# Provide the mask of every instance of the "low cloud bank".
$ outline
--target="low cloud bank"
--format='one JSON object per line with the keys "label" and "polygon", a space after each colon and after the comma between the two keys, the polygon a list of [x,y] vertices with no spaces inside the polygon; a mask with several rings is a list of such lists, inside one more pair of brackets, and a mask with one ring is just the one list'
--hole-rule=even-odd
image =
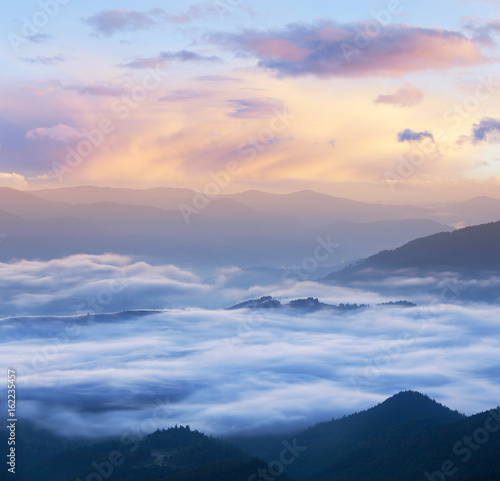
{"label": "low cloud bank", "polygon": [[495,307],[473,308],[448,306],[428,308],[380,308],[336,316],[325,311],[298,317],[279,312],[226,311],[197,309],[177,309],[159,313],[104,316],[56,317],[13,319],[1,321],[2,338],[1,363],[18,368],[22,400],[19,404],[19,415],[64,434],[93,436],[116,435],[184,424],[215,434],[272,429],[278,426],[304,425],[366,408],[401,390],[417,389],[466,414],[490,408],[498,403],[498,353],[500,342],[496,333],[500,309]]}
{"label": "low cloud bank", "polygon": [[[374,305],[388,299],[361,286],[350,288],[307,281],[236,287],[244,273],[236,268],[220,268],[208,280],[174,266],[152,266],[127,257],[109,254],[104,256],[81,255],[48,262],[23,261],[1,265],[2,316],[0,323],[0,364],[19,370],[20,416],[67,435],[104,436],[143,433],[178,424],[186,424],[209,433],[222,434],[305,425],[369,407],[400,390],[411,389],[422,391],[443,403],[469,414],[497,406],[499,376],[498,305],[454,305],[438,295],[443,291],[434,279],[408,279],[408,285],[423,292],[434,285],[436,296],[422,294],[429,304],[414,308],[376,306],[339,315],[328,311],[298,314],[286,310],[228,311],[219,309],[245,299],[270,294],[286,299],[314,296],[327,303],[366,302]],[[103,314],[129,308],[163,309],[156,311]],[[402,281],[387,279],[387,288]],[[25,317],[8,317],[22,312]]]}

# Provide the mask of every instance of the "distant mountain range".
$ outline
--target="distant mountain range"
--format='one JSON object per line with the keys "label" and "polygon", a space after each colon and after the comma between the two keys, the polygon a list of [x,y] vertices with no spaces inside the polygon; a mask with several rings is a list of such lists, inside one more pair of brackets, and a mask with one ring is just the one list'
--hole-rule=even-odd
{"label": "distant mountain range", "polygon": [[215,198],[186,219],[182,214],[180,206],[192,208],[195,192],[185,189],[158,188],[141,190],[92,187],[76,187],[28,192],[23,192],[8,188],[0,188],[0,233],[2,237],[0,262],[16,258],[47,259],[80,253],[97,254],[109,252],[139,256],[152,262],[171,263],[187,267],[208,268],[223,265],[234,265],[244,268],[263,266],[276,268],[298,266],[315,254],[319,242],[335,245],[334,249],[321,256],[323,266],[334,266],[364,258],[386,248],[394,248],[415,238],[453,229],[432,219],[430,211],[409,206],[394,206],[374,205],[326,196],[309,191],[280,195],[254,191]]}
{"label": "distant mountain range", "polygon": [[[473,219],[498,219],[500,215],[500,199],[480,198],[460,203],[434,207],[370,204],[304,191],[291,194],[271,194],[257,191],[221,196],[211,200],[186,222],[178,206],[191,206],[195,192],[188,189],[157,188],[140,190],[97,187],[76,187],[25,192],[9,188],[0,188],[0,230],[1,238],[0,261],[22,258],[47,260],[73,254],[100,254],[108,252],[138,256],[154,263],[171,263],[186,267],[209,268],[224,265],[235,265],[242,268],[261,266],[301,270],[306,260],[317,263],[318,267],[345,265],[370,257],[367,261],[343,273],[344,277],[367,267],[390,268],[419,265],[450,266],[495,266],[499,254],[482,236],[493,236],[491,242],[498,242],[494,229],[483,228],[477,239],[466,239],[468,230],[458,232],[453,238],[446,234],[454,230],[448,223],[467,224]],[[321,252],[321,262],[314,258],[318,249],[325,243],[332,246],[328,252]],[[307,272],[307,279],[319,277],[312,270]],[[440,233],[426,240],[411,241]],[[455,246],[452,250],[448,238]]]}
{"label": "distant mountain range", "polygon": [[162,429],[144,437],[130,436],[117,440],[107,440],[93,444],[88,440],[69,440],[21,423],[18,450],[19,468],[18,476],[25,481],[58,481],[109,478],[118,481],[253,481],[261,479],[311,481],[398,481],[443,480],[500,481],[500,408],[467,417],[440,404],[417,392],[406,391],[399,393],[373,408],[338,419],[318,424],[298,433],[285,435],[277,433],[224,440],[209,437],[187,426]]}
{"label": "distant mountain range", "polygon": [[[276,194],[253,190],[237,194],[221,195],[216,198],[233,200],[254,210],[271,214],[290,216],[310,226],[317,226],[340,221],[347,221],[359,223],[384,220],[429,219],[447,225],[461,224],[467,226],[500,220],[500,199],[485,197],[479,197],[456,203],[440,204],[425,206],[373,204],[322,194],[308,190],[285,194]],[[68,204],[89,204],[101,202],[110,202],[154,207],[170,210],[177,210],[180,204],[192,205],[197,192],[189,189],[170,188],[132,189],[86,186],[65,188],[36,190],[27,193],[46,201]]]}
{"label": "distant mountain range", "polygon": [[[301,191],[289,194],[275,194],[254,190],[237,194],[219,195],[219,199],[230,199],[258,211],[281,215],[291,215],[312,225],[319,225],[342,220],[349,220],[353,222],[365,222],[381,220],[396,220],[416,218],[430,219],[446,224],[462,223],[466,225],[470,225],[500,220],[500,199],[485,197],[479,197],[462,202],[427,206],[373,204],[322,194],[312,191]],[[105,187],[82,186],[64,188],[36,190],[28,193],[47,201],[69,204],[88,204],[100,202],[110,202],[155,207],[175,211],[181,203],[190,205],[197,194],[194,190],[175,188],[130,189]]]}

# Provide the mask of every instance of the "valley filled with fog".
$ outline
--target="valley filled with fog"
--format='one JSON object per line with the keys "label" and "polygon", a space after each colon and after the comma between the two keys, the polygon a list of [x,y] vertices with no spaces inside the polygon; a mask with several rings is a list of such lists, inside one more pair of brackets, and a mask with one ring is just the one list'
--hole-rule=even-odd
{"label": "valley filled with fog", "polygon": [[[102,437],[140,431],[143,435],[158,428],[188,424],[207,433],[226,435],[244,432],[286,431],[370,407],[396,392],[410,388],[424,392],[468,415],[491,407],[497,402],[499,376],[497,322],[500,312],[499,304],[471,302],[466,295],[472,281],[460,283],[459,276],[393,279],[393,288],[411,289],[416,307],[379,305],[400,299],[390,291],[390,277],[383,288],[369,289],[370,284],[353,286],[284,277],[253,285],[240,268],[217,268],[208,277],[170,265],[151,265],[126,256],[108,254],[101,256],[80,255],[51,261],[17,261],[2,266],[1,363],[18,367],[23,402],[19,411],[23,418],[60,434]],[[225,310],[239,301],[269,295],[284,302],[299,298],[314,297],[327,304],[364,303],[370,306],[348,312],[259,309]]]}

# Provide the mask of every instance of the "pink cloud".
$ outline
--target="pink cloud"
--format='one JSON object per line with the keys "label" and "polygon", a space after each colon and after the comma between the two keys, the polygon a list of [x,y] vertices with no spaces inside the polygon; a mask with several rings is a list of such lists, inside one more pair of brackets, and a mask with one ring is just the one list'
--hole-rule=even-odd
{"label": "pink cloud", "polygon": [[177,14],[171,14],[166,12],[160,8],[155,8],[148,11],[138,11],[123,9],[105,9],[98,12],[85,20],[94,30],[98,34],[108,37],[113,35],[118,32],[129,31],[136,31],[152,29],[160,27],[164,24],[187,24],[199,20],[204,20],[207,16],[217,14],[216,4],[204,3],[192,5],[187,9]]}
{"label": "pink cloud", "polygon": [[271,98],[253,98],[249,99],[239,99],[227,100],[235,109],[227,116],[234,118],[267,118],[275,114],[276,111],[281,111],[284,109],[284,105],[280,100]]}
{"label": "pink cloud", "polygon": [[76,140],[80,139],[84,137],[82,133],[78,130],[70,126],[63,124],[59,124],[52,127],[42,127],[33,129],[28,132],[25,137],[32,140],[44,139],[48,139],[63,142],[67,142],[72,140]]}
{"label": "pink cloud", "polygon": [[130,31],[145,30],[156,26],[163,17],[164,12],[159,8],[146,12],[131,11],[126,9],[103,10],[86,19],[87,23],[92,26],[97,33],[107,36],[110,36],[119,31]]}
{"label": "pink cloud", "polygon": [[395,77],[418,71],[447,69],[455,67],[479,64],[491,61],[483,56],[479,43],[459,32],[434,28],[425,28],[391,24],[374,29],[372,24],[366,23],[343,25],[322,21],[307,25],[294,24],[280,30],[264,31],[247,31],[236,34],[219,34],[212,37],[213,41],[241,54],[252,55],[258,58],[260,67],[275,71],[279,77],[313,75],[324,78],[378,76]]}
{"label": "pink cloud", "polygon": [[296,45],[290,41],[282,39],[255,39],[252,46],[253,49],[258,55],[269,56],[277,58],[281,58],[287,61],[294,62],[298,62],[304,60],[310,53],[310,51]]}
{"label": "pink cloud", "polygon": [[377,104],[381,103],[394,105],[402,107],[410,107],[418,104],[422,101],[423,97],[423,92],[417,88],[408,83],[407,83],[396,92],[392,94],[379,95],[375,101]]}

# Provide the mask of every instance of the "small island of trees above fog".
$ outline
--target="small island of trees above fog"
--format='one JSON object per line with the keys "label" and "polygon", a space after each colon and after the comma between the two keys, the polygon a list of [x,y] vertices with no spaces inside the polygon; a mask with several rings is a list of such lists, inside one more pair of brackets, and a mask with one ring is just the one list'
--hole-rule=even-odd
{"label": "small island of trees above fog", "polygon": [[[369,308],[370,304],[346,303],[341,303],[337,305],[332,305],[320,302],[318,298],[311,297],[292,300],[283,305],[280,300],[276,299],[271,296],[264,296],[260,298],[248,300],[227,308],[228,310],[247,309],[289,309],[309,311],[326,310],[330,310],[339,312],[343,312]],[[410,307],[416,307],[416,304],[405,300],[377,304],[377,306]]]}

